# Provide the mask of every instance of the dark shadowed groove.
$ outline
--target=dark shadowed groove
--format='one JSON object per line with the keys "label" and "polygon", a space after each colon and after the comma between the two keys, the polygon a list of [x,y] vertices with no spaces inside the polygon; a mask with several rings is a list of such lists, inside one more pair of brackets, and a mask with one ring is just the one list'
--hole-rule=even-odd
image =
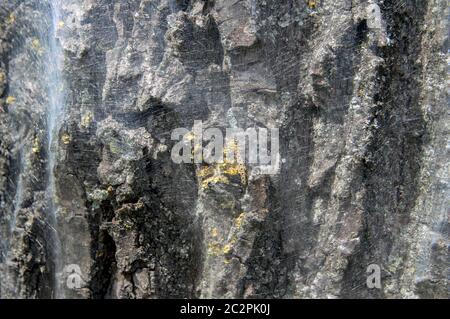
{"label": "dark shadowed groove", "polygon": [[366,267],[371,264],[379,264],[385,277],[387,275],[385,265],[395,241],[403,229],[409,222],[409,214],[418,195],[418,181],[422,149],[422,145],[427,141],[427,133],[419,104],[421,65],[416,62],[420,54],[422,35],[421,28],[429,1],[416,1],[406,2],[404,7],[396,5],[396,1],[385,1],[381,8],[387,24],[388,33],[395,41],[394,45],[380,50],[380,55],[386,61],[379,69],[379,77],[383,79],[373,102],[377,105],[372,116],[372,121],[378,123],[379,128],[372,128],[373,136],[364,159],[363,175],[366,192],[364,200],[364,219],[360,245],[350,260],[345,273],[342,297],[373,298],[380,298],[384,296],[381,289],[368,290],[361,278],[365,278]]}

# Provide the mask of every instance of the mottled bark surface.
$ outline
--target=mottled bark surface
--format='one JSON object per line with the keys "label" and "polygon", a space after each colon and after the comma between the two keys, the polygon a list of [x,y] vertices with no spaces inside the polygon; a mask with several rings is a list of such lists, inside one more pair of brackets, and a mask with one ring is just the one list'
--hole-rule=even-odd
{"label": "mottled bark surface", "polygon": [[[362,0],[62,0],[62,17],[57,26],[64,60],[62,89],[65,95],[64,116],[57,133],[58,147],[48,148],[47,94],[44,58],[47,48],[41,34],[51,25],[50,0],[1,1],[0,7],[0,298],[55,298],[55,286],[67,278],[57,268],[75,264],[81,268],[82,288],[72,290],[61,284],[62,297],[79,298],[448,298],[448,203],[449,197],[447,67],[447,2],[443,0],[366,1]],[[279,127],[281,166],[277,175],[257,175],[250,164],[221,171],[219,178],[209,178],[212,167],[201,164],[175,164],[171,159],[171,130],[180,127],[191,128],[196,120],[202,120],[204,127]],[[45,194],[50,173],[47,165],[50,150],[56,153],[54,200],[58,207],[56,222],[51,219]],[[371,263],[381,266],[381,289],[368,289],[366,269]],[[56,241],[60,242],[60,253],[55,254]]]}

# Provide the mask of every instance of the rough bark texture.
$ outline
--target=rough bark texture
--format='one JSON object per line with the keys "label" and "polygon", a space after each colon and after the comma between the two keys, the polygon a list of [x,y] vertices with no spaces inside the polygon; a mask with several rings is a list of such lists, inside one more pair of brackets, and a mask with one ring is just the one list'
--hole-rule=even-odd
{"label": "rough bark texture", "polygon": [[[76,263],[81,269],[83,286],[75,291],[62,286],[66,298],[349,298],[448,298],[448,207],[449,191],[447,89],[447,0],[314,0],[62,0],[63,19],[59,24],[64,60],[65,115],[59,131],[55,171],[55,201],[59,206],[56,223],[51,222],[45,197],[48,169],[45,79],[42,58],[47,48],[38,39],[51,22],[47,0],[9,0],[0,2],[0,279],[0,298],[41,298],[54,296],[55,282],[66,280],[55,268]],[[250,164],[221,171],[221,178],[211,178],[211,166],[174,163],[171,159],[171,131],[178,127],[191,128],[195,120],[202,120],[205,127],[227,128],[231,126],[280,128],[281,170],[274,176],[255,175]],[[368,289],[366,269],[372,263],[382,267],[382,289]],[[61,254],[54,255],[55,233],[61,243]]]}

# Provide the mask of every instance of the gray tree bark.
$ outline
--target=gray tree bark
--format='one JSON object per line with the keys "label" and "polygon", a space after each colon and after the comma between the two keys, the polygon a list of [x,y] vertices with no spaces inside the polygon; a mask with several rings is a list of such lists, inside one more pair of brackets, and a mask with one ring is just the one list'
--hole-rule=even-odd
{"label": "gray tree bark", "polygon": [[[0,297],[5,298],[344,298],[448,298],[448,232],[449,167],[448,162],[447,1],[441,0],[285,0],[113,0],[10,0],[0,2]],[[253,165],[177,164],[171,160],[171,132],[176,128],[191,128],[200,119],[205,127],[279,128],[281,168],[273,175],[257,174]],[[59,85],[49,84],[51,27],[55,29],[63,60]],[[49,142],[49,102],[56,89],[64,93],[63,115],[56,128],[54,146]],[[369,265],[380,267],[381,287],[367,287]],[[77,265],[82,284],[74,289],[67,285],[69,265]],[[51,14],[57,5],[61,13],[56,20]],[[54,192],[47,194],[53,176]],[[56,165],[48,164],[53,153]]]}

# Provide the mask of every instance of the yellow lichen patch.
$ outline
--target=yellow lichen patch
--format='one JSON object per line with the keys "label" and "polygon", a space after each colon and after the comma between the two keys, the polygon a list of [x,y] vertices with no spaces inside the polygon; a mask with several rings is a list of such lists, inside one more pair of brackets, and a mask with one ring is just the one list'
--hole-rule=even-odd
{"label": "yellow lichen patch", "polygon": [[245,213],[243,212],[236,218],[235,219],[235,225],[237,229],[239,229],[243,226],[242,225],[245,215]]}
{"label": "yellow lichen patch", "polygon": [[130,230],[133,229],[133,222],[129,220],[124,220],[126,221],[122,221],[122,224],[126,230]]}
{"label": "yellow lichen patch", "polygon": [[92,112],[88,112],[84,114],[81,119],[81,126],[84,128],[88,128],[92,122],[93,120],[93,116]]}
{"label": "yellow lichen patch", "polygon": [[6,99],[6,104],[13,104],[16,100],[16,98],[12,96],[8,96]]}
{"label": "yellow lichen patch", "polygon": [[222,253],[225,255],[230,253],[232,248],[230,244],[226,244],[222,249]]}
{"label": "yellow lichen patch", "polygon": [[311,9],[315,9],[317,5],[317,1],[315,0],[308,0],[308,7]]}
{"label": "yellow lichen patch", "polygon": [[16,20],[16,17],[14,13],[10,13],[6,20],[5,19],[6,24],[14,24]]}
{"label": "yellow lichen patch", "polygon": [[218,237],[218,230],[215,226],[211,231],[211,236],[215,238]]}
{"label": "yellow lichen patch", "polygon": [[143,202],[139,201],[140,202],[136,203],[135,207],[134,205],[135,210],[141,210],[145,207]]}
{"label": "yellow lichen patch", "polygon": [[236,164],[223,163],[219,165],[219,169],[224,173],[222,174],[231,175],[239,175],[241,180],[241,182],[244,186],[247,182],[247,170],[244,164],[234,163]]}
{"label": "yellow lichen patch", "polygon": [[[213,240],[213,241],[208,243],[207,250],[209,255],[216,257],[223,256],[226,258],[226,255],[230,256],[229,255],[232,251],[234,245],[237,241],[237,239],[236,235],[233,235],[232,238],[223,245],[219,242],[217,240]],[[212,231],[217,230],[215,227]],[[217,236],[212,236],[215,237]]]}
{"label": "yellow lichen patch", "polygon": [[192,132],[187,133],[185,136],[184,134],[183,140],[186,141],[190,141],[194,140],[195,136],[196,135]]}
{"label": "yellow lichen patch", "polygon": [[37,54],[42,55],[44,51],[44,50],[39,39],[35,38],[34,38],[31,43],[31,46],[32,48]]}
{"label": "yellow lichen patch", "polygon": [[[200,178],[201,188],[204,189],[208,188],[210,184],[224,183],[227,184],[230,182],[227,176],[234,176],[239,175],[241,180],[241,184],[245,185],[247,182],[247,170],[245,164],[240,160],[239,149],[237,142],[233,141],[225,146],[223,151],[226,159],[223,163],[218,163],[210,166],[206,165],[201,167],[197,172],[198,177]],[[232,158],[227,157],[231,153],[233,154]]]}
{"label": "yellow lichen patch", "polygon": [[4,81],[6,77],[4,73],[5,72],[0,72],[0,83]]}
{"label": "yellow lichen patch", "polygon": [[213,243],[208,243],[208,254],[214,256],[219,256],[221,253],[221,248],[220,244],[216,242],[211,242]]}
{"label": "yellow lichen patch", "polygon": [[362,87],[361,86],[358,90],[357,94],[360,98],[361,97],[364,95],[364,88]]}
{"label": "yellow lichen patch", "polygon": [[40,141],[38,137],[36,137],[37,138],[34,138],[32,147],[32,151],[35,155],[36,154],[40,152]]}
{"label": "yellow lichen patch", "polygon": [[58,24],[58,30],[62,29],[62,27],[63,29],[65,25],[64,21],[59,21]]}
{"label": "yellow lichen patch", "polygon": [[110,148],[111,153],[116,154],[120,154],[121,150],[121,146],[118,140],[112,140],[109,145],[109,150]]}
{"label": "yellow lichen patch", "polygon": [[70,144],[71,140],[71,136],[67,133],[64,133],[61,138],[63,144],[67,145]]}
{"label": "yellow lichen patch", "polygon": [[245,185],[247,181],[247,171],[245,165],[239,164],[220,163],[213,166],[203,166],[196,172],[201,181],[201,185],[202,189],[206,189],[210,184],[214,184],[221,183],[228,184],[230,179],[225,175],[232,176],[239,175],[241,180],[241,184]]}
{"label": "yellow lichen patch", "polygon": [[197,173],[198,177],[204,178],[205,177],[210,176],[214,174],[214,167],[212,166],[202,166],[198,171]]}
{"label": "yellow lichen patch", "polygon": [[113,195],[114,191],[114,188],[111,186],[110,185],[107,189],[107,191],[109,195]]}
{"label": "yellow lichen patch", "polygon": [[195,154],[201,154],[202,152],[202,145],[198,144],[194,144],[194,147],[192,148],[192,152],[193,156]]}

